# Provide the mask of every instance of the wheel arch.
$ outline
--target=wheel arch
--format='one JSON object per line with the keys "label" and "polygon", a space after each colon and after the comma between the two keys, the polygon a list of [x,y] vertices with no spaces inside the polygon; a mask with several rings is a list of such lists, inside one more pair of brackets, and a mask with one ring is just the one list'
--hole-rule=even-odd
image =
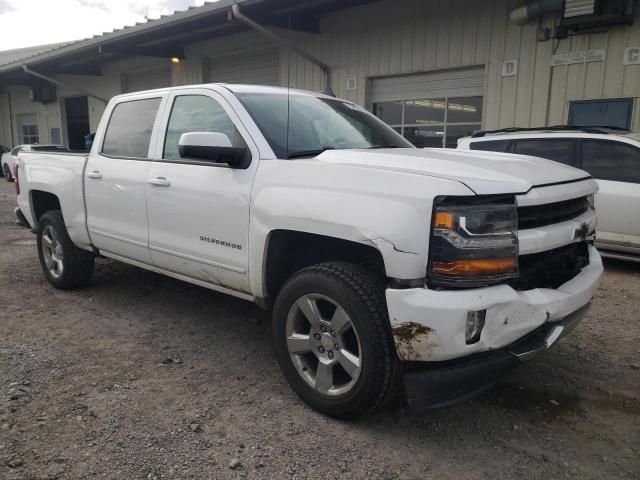
{"label": "wheel arch", "polygon": [[263,296],[260,303],[270,305],[284,283],[295,272],[312,265],[330,261],[345,261],[361,265],[387,281],[387,275],[382,252],[373,246],[342,238],[309,232],[285,229],[276,229],[269,232],[264,247],[262,275]]}
{"label": "wheel arch", "polygon": [[60,200],[56,194],[46,191],[37,189],[29,191],[32,217],[34,221],[34,227],[37,228],[40,219],[46,212],[54,210],[62,210]]}

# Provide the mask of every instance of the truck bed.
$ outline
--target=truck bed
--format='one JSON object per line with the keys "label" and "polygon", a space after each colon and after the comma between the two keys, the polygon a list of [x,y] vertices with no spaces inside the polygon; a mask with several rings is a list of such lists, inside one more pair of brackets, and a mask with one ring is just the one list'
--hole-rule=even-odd
{"label": "truck bed", "polygon": [[36,225],[39,212],[35,212],[31,205],[32,195],[47,194],[54,194],[59,200],[61,209],[64,213],[64,219],[71,238],[78,247],[90,248],[90,241],[86,225],[86,214],[84,198],[84,171],[88,157],[88,153],[58,152],[23,152],[18,155],[20,191],[18,198],[18,206],[32,227]]}

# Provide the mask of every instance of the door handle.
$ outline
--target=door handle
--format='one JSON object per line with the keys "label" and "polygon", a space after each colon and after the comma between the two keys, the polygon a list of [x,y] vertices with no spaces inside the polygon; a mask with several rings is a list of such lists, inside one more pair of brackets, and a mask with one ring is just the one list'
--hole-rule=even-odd
{"label": "door handle", "polygon": [[93,172],[89,172],[85,175],[89,178],[96,179],[102,179],[103,176],[101,172],[97,171],[91,171]]}
{"label": "door handle", "polygon": [[169,180],[164,177],[157,177],[149,180],[148,183],[155,186],[162,187],[168,187],[172,184]]}

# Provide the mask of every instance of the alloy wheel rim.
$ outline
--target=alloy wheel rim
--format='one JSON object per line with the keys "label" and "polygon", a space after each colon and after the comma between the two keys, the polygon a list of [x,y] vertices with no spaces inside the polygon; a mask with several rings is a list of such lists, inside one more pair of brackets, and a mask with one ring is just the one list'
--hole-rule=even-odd
{"label": "alloy wheel rim", "polygon": [[46,267],[51,276],[55,278],[59,278],[62,275],[64,267],[63,262],[63,251],[54,228],[49,225],[44,227],[42,235],[42,252]]}
{"label": "alloy wheel rim", "polygon": [[286,328],[286,340],[290,357],[298,373],[309,386],[319,393],[329,396],[339,396],[348,393],[355,385],[360,375],[362,364],[362,350],[358,334],[351,319],[343,307],[329,297],[319,294],[306,294],[299,298],[291,307],[287,317]]}

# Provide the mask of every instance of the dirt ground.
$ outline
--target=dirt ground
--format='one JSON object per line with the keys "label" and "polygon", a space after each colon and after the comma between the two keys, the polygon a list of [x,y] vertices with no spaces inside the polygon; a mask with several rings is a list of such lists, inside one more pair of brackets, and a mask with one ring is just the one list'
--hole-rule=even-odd
{"label": "dirt ground", "polygon": [[91,287],[73,293],[54,290],[44,279],[37,259],[35,236],[13,223],[14,187],[0,179],[0,479],[86,478],[135,479],[234,479],[238,478],[293,479],[473,479],[640,478],[640,265],[607,262],[604,280],[588,318],[556,348],[505,377],[493,390],[463,404],[414,417],[399,408],[354,422],[339,422],[312,411],[295,396],[278,369],[269,334],[267,314],[251,304],[112,261],[99,260]]}

